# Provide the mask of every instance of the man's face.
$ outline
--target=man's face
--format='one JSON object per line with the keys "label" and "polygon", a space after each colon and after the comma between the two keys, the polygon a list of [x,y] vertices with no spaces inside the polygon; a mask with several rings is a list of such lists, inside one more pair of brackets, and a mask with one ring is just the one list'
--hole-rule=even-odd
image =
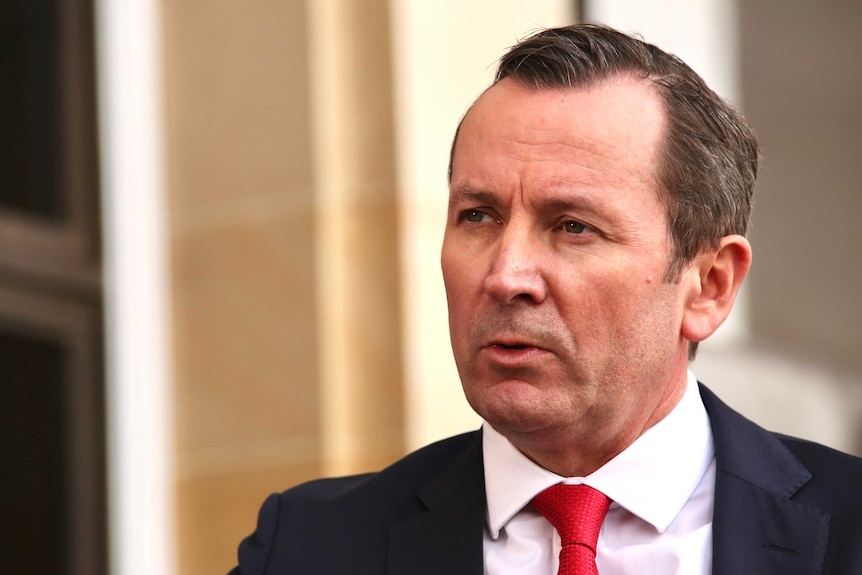
{"label": "man's face", "polygon": [[442,266],[448,301],[451,341],[466,397],[476,412],[535,460],[578,442],[585,455],[604,463],[666,414],[682,394],[685,385],[687,343],[679,332],[689,283],[665,283],[671,254],[666,211],[659,198],[657,168],[665,116],[658,95],[642,80],[621,76],[588,89],[531,89],[507,78],[482,94],[464,119],[454,153],[447,224],[442,253]]}

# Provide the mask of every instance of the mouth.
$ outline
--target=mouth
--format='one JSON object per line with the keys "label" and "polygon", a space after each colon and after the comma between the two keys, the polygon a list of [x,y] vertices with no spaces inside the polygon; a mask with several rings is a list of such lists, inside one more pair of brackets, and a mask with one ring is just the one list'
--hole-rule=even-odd
{"label": "mouth", "polygon": [[504,339],[489,341],[483,348],[483,353],[487,359],[492,364],[499,367],[510,368],[515,368],[524,367],[538,361],[548,353],[548,350],[532,342],[520,340],[513,340]]}
{"label": "mouth", "polygon": [[495,347],[503,349],[518,350],[530,348],[543,349],[545,348],[537,342],[522,336],[512,335],[497,335],[499,336],[488,338],[485,343],[485,347]]}
{"label": "mouth", "polygon": [[492,343],[490,347],[499,347],[504,349],[508,349],[515,350],[525,349],[529,347],[533,347],[526,344],[512,344],[496,343]]}

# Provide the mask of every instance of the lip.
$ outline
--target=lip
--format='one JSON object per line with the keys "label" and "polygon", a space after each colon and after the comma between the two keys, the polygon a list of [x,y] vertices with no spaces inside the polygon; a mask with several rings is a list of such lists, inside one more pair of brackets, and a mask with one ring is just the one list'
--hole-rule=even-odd
{"label": "lip", "polygon": [[532,343],[524,341],[503,339],[490,341],[481,347],[481,353],[493,364],[503,367],[515,368],[526,366],[537,361],[550,352],[546,349]]}

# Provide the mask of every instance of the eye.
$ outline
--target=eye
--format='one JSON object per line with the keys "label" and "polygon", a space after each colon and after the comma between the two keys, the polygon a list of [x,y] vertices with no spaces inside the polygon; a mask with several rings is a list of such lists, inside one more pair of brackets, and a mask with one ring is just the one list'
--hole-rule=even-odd
{"label": "eye", "polygon": [[563,228],[566,233],[575,234],[582,234],[586,232],[590,231],[591,228],[585,224],[574,220],[568,220],[563,223]]}
{"label": "eye", "polygon": [[461,219],[473,223],[483,223],[497,221],[497,220],[485,212],[475,209],[469,209],[461,213]]}

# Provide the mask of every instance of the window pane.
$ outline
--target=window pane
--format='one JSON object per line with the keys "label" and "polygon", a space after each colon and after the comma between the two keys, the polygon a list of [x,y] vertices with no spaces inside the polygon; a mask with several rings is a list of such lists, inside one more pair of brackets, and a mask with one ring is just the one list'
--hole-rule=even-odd
{"label": "window pane", "polygon": [[0,535],[5,550],[0,556],[0,573],[38,573],[50,575],[63,573],[67,562],[67,530],[69,525],[66,498],[68,494],[64,455],[65,418],[64,407],[64,352],[59,343],[22,337],[13,333],[0,331],[0,364],[3,370],[3,384],[0,388],[0,405],[2,409],[0,420],[0,459],[3,469],[0,479],[0,516],[4,517]]}
{"label": "window pane", "polygon": [[61,220],[65,214],[65,203],[61,186],[62,166],[60,148],[63,138],[60,109],[60,63],[58,13],[58,3],[47,0],[3,0],[0,4],[0,112],[4,119],[0,137],[0,206],[34,216]]}

